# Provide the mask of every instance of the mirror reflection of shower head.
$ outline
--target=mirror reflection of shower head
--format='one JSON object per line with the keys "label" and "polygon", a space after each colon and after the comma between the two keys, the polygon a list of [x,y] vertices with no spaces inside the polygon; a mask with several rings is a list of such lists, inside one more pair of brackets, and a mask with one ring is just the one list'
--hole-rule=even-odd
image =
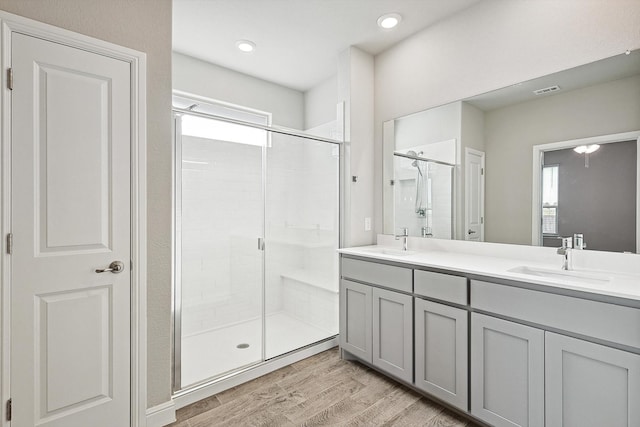
{"label": "mirror reflection of shower head", "polygon": [[[418,155],[415,151],[411,150],[409,150],[408,152],[407,150],[407,155],[415,157],[419,156]],[[411,165],[415,167],[417,167],[417,161],[418,160],[414,159]]]}
{"label": "mirror reflection of shower head", "polygon": [[[418,157],[422,155],[423,154],[423,150],[418,153],[412,150],[408,150],[407,153],[407,155],[415,157]],[[412,166],[417,168],[419,173],[422,175],[422,171],[420,170],[420,166],[417,159],[414,159],[410,166]]]}

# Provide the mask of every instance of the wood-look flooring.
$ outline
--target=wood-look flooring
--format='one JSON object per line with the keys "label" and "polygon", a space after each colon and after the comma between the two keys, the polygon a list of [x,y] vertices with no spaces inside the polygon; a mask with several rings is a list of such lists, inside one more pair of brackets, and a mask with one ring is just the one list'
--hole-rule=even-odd
{"label": "wood-look flooring", "polygon": [[475,427],[474,423],[461,417],[429,399],[359,363],[340,359],[338,349],[334,348],[298,362],[188,406],[177,411],[177,421],[170,426],[176,427],[247,426],[307,426],[330,425],[353,426],[392,426]]}

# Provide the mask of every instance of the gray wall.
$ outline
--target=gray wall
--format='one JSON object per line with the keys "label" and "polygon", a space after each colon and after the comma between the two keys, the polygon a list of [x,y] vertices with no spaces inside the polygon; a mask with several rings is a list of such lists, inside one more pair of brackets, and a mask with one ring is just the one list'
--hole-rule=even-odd
{"label": "gray wall", "polygon": [[[572,148],[568,149],[546,152],[544,158],[544,165],[559,165],[558,220],[558,235],[563,236],[572,236],[576,233],[583,233],[588,250],[622,251],[636,252],[636,206],[637,140],[601,145],[599,150],[590,155],[589,168],[585,167],[585,155],[576,153]],[[545,239],[545,246],[558,246],[559,239]]]}
{"label": "gray wall", "polygon": [[173,89],[238,105],[272,113],[272,124],[302,130],[304,125],[304,94],[298,91],[225,68],[220,66],[178,53],[174,52],[172,56],[173,60]]}
{"label": "gray wall", "polygon": [[148,298],[147,302],[148,324],[148,407],[154,406],[170,399],[171,342],[170,337],[171,257],[171,113],[171,0],[43,0],[0,0],[0,9],[9,12],[147,53],[147,118],[148,152]]}
{"label": "gray wall", "polygon": [[375,168],[377,172],[375,198],[377,231],[382,231],[382,123],[388,120],[566,69],[618,54],[639,47],[638,26],[640,19],[640,3],[636,0],[547,0],[523,1],[483,0],[475,5],[410,37],[375,57]]}
{"label": "gray wall", "polygon": [[531,244],[531,218],[533,145],[640,130],[640,76],[636,76],[577,90],[545,97],[485,113],[486,185],[486,211],[485,229],[486,241],[502,243]]}

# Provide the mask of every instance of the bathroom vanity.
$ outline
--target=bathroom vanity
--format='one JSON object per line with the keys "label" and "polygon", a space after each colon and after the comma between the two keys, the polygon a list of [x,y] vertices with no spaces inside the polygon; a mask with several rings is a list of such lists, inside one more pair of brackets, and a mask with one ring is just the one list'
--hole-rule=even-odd
{"label": "bathroom vanity", "polygon": [[489,425],[498,426],[640,426],[640,256],[630,254],[603,254],[612,270],[588,270],[582,265],[594,265],[590,257],[599,256],[583,252],[573,261],[580,267],[570,271],[561,271],[561,261],[553,249],[479,243],[422,239],[422,248],[406,251],[387,240],[386,245],[341,249],[340,282],[340,345],[343,358],[358,360]]}

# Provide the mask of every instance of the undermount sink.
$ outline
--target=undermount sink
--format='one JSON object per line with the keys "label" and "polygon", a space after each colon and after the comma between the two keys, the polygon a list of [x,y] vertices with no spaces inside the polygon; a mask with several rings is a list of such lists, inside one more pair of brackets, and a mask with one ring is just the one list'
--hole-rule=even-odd
{"label": "undermount sink", "polygon": [[367,251],[381,254],[397,256],[405,256],[412,255],[416,253],[416,251],[405,250],[392,248],[382,247],[377,247],[373,248],[368,248]]}
{"label": "undermount sink", "polygon": [[567,270],[556,270],[536,267],[524,266],[519,266],[508,270],[509,272],[553,279],[577,282],[595,285],[602,285],[611,281],[611,278],[598,274]]}

